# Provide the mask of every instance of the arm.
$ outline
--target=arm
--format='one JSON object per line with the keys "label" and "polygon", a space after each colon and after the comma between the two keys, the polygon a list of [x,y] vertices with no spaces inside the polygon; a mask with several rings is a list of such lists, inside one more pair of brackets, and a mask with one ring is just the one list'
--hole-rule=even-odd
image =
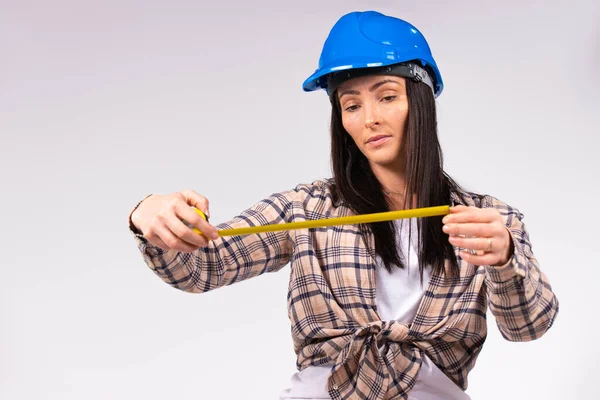
{"label": "arm", "polygon": [[[208,245],[190,253],[179,252],[174,250],[165,250],[151,244],[130,224],[130,229],[134,235],[145,262],[163,281],[180,290],[195,293],[202,293],[265,273],[278,271],[286,265],[293,253],[288,231],[256,234],[239,236],[223,237],[208,242]],[[287,192],[273,195],[241,213],[230,221],[216,226],[217,230],[287,222],[291,213],[291,195],[295,192]]]}
{"label": "arm", "polygon": [[496,320],[498,327],[504,338],[511,341],[530,341],[541,337],[552,325],[559,308],[559,303],[545,274],[540,270],[539,265],[533,253],[528,233],[522,220],[523,216],[519,211],[495,199],[489,198],[487,206],[496,208],[501,214],[511,238],[514,251],[507,263],[501,266],[485,266],[485,273],[489,307]]}

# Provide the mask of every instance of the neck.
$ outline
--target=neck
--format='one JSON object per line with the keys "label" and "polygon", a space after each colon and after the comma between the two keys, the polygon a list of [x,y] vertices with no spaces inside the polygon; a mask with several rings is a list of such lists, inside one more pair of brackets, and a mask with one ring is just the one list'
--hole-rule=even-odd
{"label": "neck", "polygon": [[[399,210],[404,209],[406,186],[405,172],[404,165],[381,165],[371,164],[371,168],[375,176],[381,184],[391,210]],[[413,207],[415,202],[416,198],[413,198]]]}

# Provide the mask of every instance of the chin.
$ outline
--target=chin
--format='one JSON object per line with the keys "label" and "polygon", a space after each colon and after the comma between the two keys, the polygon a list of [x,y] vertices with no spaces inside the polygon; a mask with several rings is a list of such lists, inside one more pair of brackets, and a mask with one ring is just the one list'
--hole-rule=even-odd
{"label": "chin", "polygon": [[374,157],[369,159],[370,164],[372,165],[376,165],[380,167],[384,167],[388,168],[396,166],[398,166],[400,161],[398,158],[386,157]]}
{"label": "chin", "polygon": [[394,152],[377,152],[377,154],[371,154],[365,155],[371,164],[373,164],[384,167],[390,167],[396,165],[401,161],[401,157],[397,154],[392,153]]}

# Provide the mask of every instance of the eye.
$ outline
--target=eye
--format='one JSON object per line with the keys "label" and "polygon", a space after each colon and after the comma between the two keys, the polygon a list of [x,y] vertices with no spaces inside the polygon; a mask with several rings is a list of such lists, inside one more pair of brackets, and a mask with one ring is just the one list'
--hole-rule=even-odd
{"label": "eye", "polygon": [[391,96],[386,96],[381,99],[385,102],[390,102],[394,101],[397,97],[396,95],[389,95]]}
{"label": "eye", "polygon": [[352,105],[344,109],[344,111],[349,112],[353,112],[357,110],[358,110],[359,106],[357,105]]}

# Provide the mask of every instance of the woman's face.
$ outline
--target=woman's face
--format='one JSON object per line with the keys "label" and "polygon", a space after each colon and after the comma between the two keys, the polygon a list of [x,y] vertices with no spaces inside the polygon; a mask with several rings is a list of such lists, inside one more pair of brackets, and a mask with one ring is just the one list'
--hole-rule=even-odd
{"label": "woman's face", "polygon": [[404,167],[404,152],[403,139],[408,113],[408,101],[404,78],[395,76],[379,75],[354,78],[343,83],[338,89],[337,94],[341,106],[342,124],[372,166],[389,167]]}

